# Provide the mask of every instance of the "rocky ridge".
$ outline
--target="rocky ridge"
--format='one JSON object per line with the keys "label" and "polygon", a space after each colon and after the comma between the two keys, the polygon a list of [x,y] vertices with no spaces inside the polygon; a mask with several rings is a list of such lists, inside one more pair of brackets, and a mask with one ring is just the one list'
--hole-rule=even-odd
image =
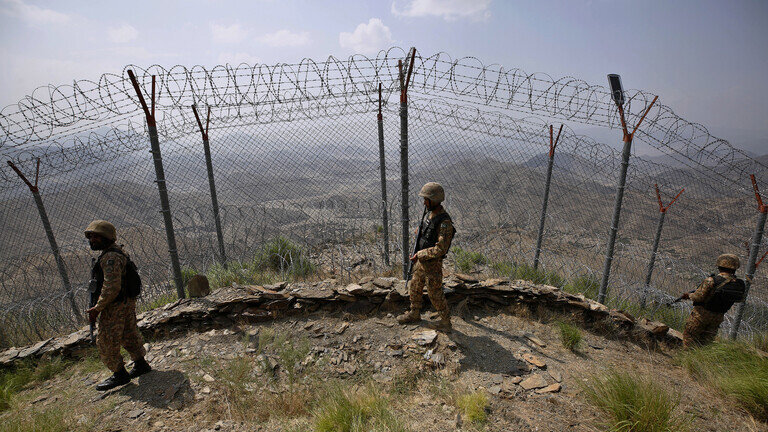
{"label": "rocky ridge", "polygon": [[[204,297],[183,299],[140,315],[138,326],[145,336],[158,340],[191,331],[200,332],[218,328],[227,328],[240,323],[256,323],[320,311],[363,315],[400,310],[407,306],[407,293],[404,280],[388,277],[365,277],[357,283],[342,284],[332,279],[319,282],[284,282],[268,286],[238,285],[221,288]],[[521,280],[495,279],[480,280],[464,274],[452,274],[443,281],[447,299],[456,314],[471,305],[502,309],[520,308],[534,314],[544,311],[567,316],[598,332],[609,332],[613,335],[650,348],[662,346],[679,346],[683,336],[663,323],[636,318],[625,312],[611,309],[582,295],[571,294],[554,287]],[[12,348],[0,352],[0,366],[11,366],[17,361],[58,355],[67,356],[76,355],[91,344],[88,328],[84,328],[65,336],[47,339],[26,347]],[[540,381],[522,384],[539,388]],[[527,363],[536,365],[536,359],[525,359]]]}

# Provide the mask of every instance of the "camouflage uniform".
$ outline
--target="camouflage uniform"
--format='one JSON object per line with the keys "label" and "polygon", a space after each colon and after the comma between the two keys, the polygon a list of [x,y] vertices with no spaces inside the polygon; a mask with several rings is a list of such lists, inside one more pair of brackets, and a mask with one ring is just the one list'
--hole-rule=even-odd
{"label": "camouflage uniform", "polygon": [[[454,234],[454,230],[450,219],[446,219],[440,224],[438,238],[436,245],[422,250],[416,253],[418,260],[414,265],[412,278],[409,284],[409,293],[412,310],[421,310],[423,301],[423,289],[426,284],[429,298],[442,319],[449,319],[450,315],[448,305],[442,287],[442,273],[443,259],[449,248]],[[432,219],[445,212],[443,206],[439,206],[430,213],[429,219]]]}
{"label": "camouflage uniform", "polygon": [[121,250],[118,245],[113,245],[99,258],[99,264],[103,270],[104,278],[101,294],[94,308],[99,311],[97,345],[100,356],[107,368],[114,372],[124,369],[124,361],[120,352],[120,346],[124,347],[130,355],[132,360],[143,359],[145,352],[143,339],[137,327],[136,314],[136,299],[129,298],[118,299],[122,286],[122,280],[128,258],[115,250]]}
{"label": "camouflage uniform", "polygon": [[[686,322],[683,333],[683,343],[685,348],[689,348],[695,345],[703,345],[713,342],[718,333],[719,326],[724,321],[724,314],[710,311],[702,306],[694,306],[693,311]],[[694,292],[689,295],[689,299],[695,302],[705,302],[710,299],[714,292],[715,286],[715,282],[713,277],[707,277]],[[727,273],[720,273],[720,276],[724,277],[729,280],[735,279],[734,275]]]}

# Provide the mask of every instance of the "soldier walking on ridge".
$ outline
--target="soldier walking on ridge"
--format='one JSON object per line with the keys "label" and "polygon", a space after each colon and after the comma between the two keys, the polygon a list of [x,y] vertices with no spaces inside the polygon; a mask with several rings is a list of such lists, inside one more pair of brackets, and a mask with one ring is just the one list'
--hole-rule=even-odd
{"label": "soldier walking on ridge", "polygon": [[[144,341],[137,327],[136,316],[136,299],[140,286],[135,267],[121,247],[116,244],[116,229],[111,223],[101,220],[95,220],[89,224],[84,233],[92,250],[103,251],[95,261],[92,270],[91,289],[99,296],[96,305],[87,310],[90,323],[94,323],[98,319],[98,329],[97,346],[101,359],[113,375],[95,386],[98,391],[105,391],[126,384],[132,379],[150,371],[151,367],[145,360]],[[120,350],[121,346],[127,350],[135,365],[129,374],[126,370]]]}
{"label": "soldier walking on ridge", "polygon": [[420,314],[423,302],[423,289],[426,284],[429,298],[440,316],[440,320],[434,327],[439,331],[450,332],[452,328],[449,308],[442,287],[442,273],[443,259],[447,255],[455,231],[450,217],[441,204],[445,198],[444,188],[439,184],[434,182],[429,182],[422,187],[419,196],[423,198],[426,209],[430,211],[428,218],[423,222],[421,236],[417,241],[415,252],[410,258],[413,263],[413,276],[409,285],[410,311],[398,316],[397,321],[402,324],[417,322],[421,320]]}
{"label": "soldier walking on ridge", "polygon": [[717,259],[718,274],[713,274],[705,279],[693,292],[683,294],[680,298],[692,300],[694,307],[685,325],[683,333],[683,344],[686,349],[699,345],[709,344],[714,341],[725,315],[734,303],[744,301],[745,285],[743,280],[736,277],[735,272],[741,266],[738,257],[732,254],[722,254]]}

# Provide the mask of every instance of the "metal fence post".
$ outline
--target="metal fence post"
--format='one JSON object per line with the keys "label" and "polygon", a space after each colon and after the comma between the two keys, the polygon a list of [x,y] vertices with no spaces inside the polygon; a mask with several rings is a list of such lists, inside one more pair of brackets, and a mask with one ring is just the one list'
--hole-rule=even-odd
{"label": "metal fence post", "polygon": [[662,202],[660,192],[657,184],[654,184],[660,212],[660,216],[653,244],[651,257],[647,268],[645,282],[643,292],[641,296],[641,307],[646,307],[647,291],[649,290],[652,276],[655,264],[655,261],[665,218],[666,212],[684,191],[684,188],[680,191],[668,205],[664,206]]}
{"label": "metal fence post", "polygon": [[409,199],[408,144],[408,118],[407,89],[412,71],[415,54],[415,48],[412,48],[410,61],[408,67],[407,79],[403,72],[402,61],[398,61],[400,84],[401,89],[400,98],[400,122],[401,130],[400,145],[401,179],[401,203],[402,239],[403,249],[402,253],[403,275],[403,279],[408,280],[408,263],[410,258],[409,237]]}
{"label": "metal fence post", "polygon": [[622,161],[616,195],[613,215],[607,248],[601,284],[598,296],[598,302],[604,303],[607,293],[607,289],[613,257],[616,237],[619,223],[623,197],[626,183],[626,176],[628,167],[632,141],[635,132],[658,98],[657,95],[651,103],[635,127],[632,133],[629,134],[625,119],[623,107],[621,104],[617,104],[623,131],[623,138],[624,144],[622,154]]}
{"label": "metal fence post", "polygon": [[751,286],[751,282],[756,270],[756,263],[761,243],[768,214],[768,205],[764,205],[758,189],[754,174],[751,174],[751,179],[758,204],[758,209],[759,213],[757,222],[750,246],[750,254],[748,260],[746,275],[746,287],[743,302],[739,304],[730,335],[731,340],[737,337],[741,321],[745,310],[747,297]]}
{"label": "metal fence post", "polygon": [[39,193],[38,182],[39,175],[40,159],[37,159],[35,182],[34,186],[11,161],[7,161],[8,164],[26,184],[32,193],[47,237],[64,287],[71,305],[74,314],[78,321],[83,319],[82,315],[75,300],[64,262],[62,258],[54,235],[41,197]]}
{"label": "metal fence post", "polygon": [[183,282],[176,243],[167,190],[155,118],[155,75],[152,76],[151,112],[147,106],[136,78],[132,70],[129,69],[127,72],[139,99],[145,114],[151,143],[151,151],[153,159],[161,205],[161,212],[163,215],[173,274],[177,292],[179,298],[185,298]]}
{"label": "metal fence post", "polygon": [[546,213],[548,204],[548,198],[550,190],[551,178],[552,173],[555,148],[559,140],[563,125],[561,124],[558,132],[557,139],[553,141],[553,127],[551,124],[549,128],[550,142],[550,146],[547,173],[542,207],[539,227],[534,259],[534,269],[538,268],[539,261],[546,217]]}
{"label": "metal fence post", "polygon": [[384,243],[384,258],[386,266],[390,265],[389,231],[386,182],[385,152],[384,145],[383,117],[382,114],[382,87],[380,82],[377,90],[379,95],[377,120],[378,130],[379,152],[381,184],[382,206],[383,239]]}
{"label": "metal fence post", "polygon": [[214,177],[209,142],[209,135],[208,135],[210,116],[210,106],[207,110],[206,124],[204,129],[195,106],[193,103],[192,108],[202,136],[206,166],[211,197],[215,225],[219,247],[220,261],[223,267],[227,269],[227,262],[220,219],[218,203]]}

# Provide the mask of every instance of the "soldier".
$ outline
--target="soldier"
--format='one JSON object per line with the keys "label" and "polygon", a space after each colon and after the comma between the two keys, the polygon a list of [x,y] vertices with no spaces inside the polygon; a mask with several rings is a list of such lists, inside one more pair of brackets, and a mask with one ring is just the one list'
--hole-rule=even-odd
{"label": "soldier", "polygon": [[[116,229],[111,223],[101,220],[95,220],[89,224],[84,233],[92,250],[102,251],[92,268],[92,283],[96,284],[96,292],[100,292],[97,303],[88,310],[89,322],[94,323],[98,319],[98,329],[97,346],[101,359],[113,375],[95,386],[98,391],[105,391],[126,384],[132,379],[150,371],[152,367],[144,360],[145,352],[143,339],[137,327],[135,307],[136,299],[125,294],[125,281],[126,269],[129,259],[121,247],[116,244]],[[120,350],[121,346],[127,350],[135,365],[129,374],[126,370]]]}
{"label": "soldier", "polygon": [[426,284],[430,300],[439,314],[441,320],[433,327],[441,331],[450,332],[452,328],[449,309],[442,287],[442,272],[443,260],[449,249],[455,231],[450,217],[441,204],[445,197],[443,186],[434,182],[429,182],[423,186],[418,195],[424,199],[424,205],[430,213],[422,228],[422,235],[416,246],[416,253],[409,258],[413,263],[413,275],[409,286],[410,310],[396,318],[400,324],[417,322],[421,320],[420,313],[423,301],[423,289]]}
{"label": "soldier", "polygon": [[713,274],[705,279],[696,290],[689,293],[685,293],[680,297],[692,300],[694,307],[685,325],[683,336],[683,344],[686,349],[698,345],[710,344],[717,335],[719,327],[723,320],[725,315],[734,303],[743,301],[745,290],[745,282],[735,276],[735,272],[741,266],[738,257],[732,254],[722,254],[717,259],[718,274]]}

